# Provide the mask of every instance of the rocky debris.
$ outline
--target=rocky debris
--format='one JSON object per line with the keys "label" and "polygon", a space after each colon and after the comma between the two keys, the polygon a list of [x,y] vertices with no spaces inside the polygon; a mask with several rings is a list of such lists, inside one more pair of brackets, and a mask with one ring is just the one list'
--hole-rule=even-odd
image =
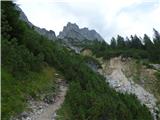
{"label": "rocky debris", "polygon": [[106,82],[117,91],[119,92],[132,94],[136,95],[140,102],[148,107],[153,116],[154,120],[158,120],[157,118],[158,114],[157,114],[159,110],[156,103],[157,101],[157,100],[154,96],[154,95],[145,90],[143,87],[133,82],[132,78],[127,78],[124,73],[123,71],[123,67],[124,67],[121,62],[122,62],[121,57],[116,57],[118,58],[114,58],[109,61],[109,64],[106,65],[110,66],[108,68],[110,71],[110,73],[107,72],[107,69],[103,68],[100,73],[105,76],[106,76]]}
{"label": "rocky debris", "polygon": [[124,81],[120,79],[112,79],[112,76],[106,76],[106,82],[108,82],[110,86],[114,88],[115,90],[119,92],[133,94],[137,96],[137,97],[141,102],[141,103],[146,105],[147,106],[154,117],[155,119],[156,120],[156,111],[158,111],[158,108],[156,104],[157,100],[156,99],[151,93],[147,92],[144,88],[139,85],[134,83],[131,79],[131,82],[130,80]]}
{"label": "rocky debris", "polygon": [[56,112],[55,114],[54,112],[51,117],[51,120],[55,120],[57,116]]}
{"label": "rocky debris", "polygon": [[80,42],[84,40],[90,40],[94,41],[92,40],[104,41],[104,39],[94,30],[89,30],[88,28],[84,28],[80,29],[75,23],[73,24],[69,22],[68,22],[67,26],[64,26],[63,31],[58,34],[60,35],[56,36],[61,39],[70,38],[71,38]]}
{"label": "rocky debris", "polygon": [[28,103],[26,110],[27,108],[27,110],[21,113],[21,114],[14,118],[9,119],[11,120],[36,120],[41,113],[50,105],[48,104],[47,103],[42,101],[30,100]]}
{"label": "rocky debris", "polygon": [[36,120],[55,120],[57,116],[56,112],[61,106],[61,105],[63,102],[65,98],[66,90],[67,92],[67,87],[65,82],[60,82],[61,85],[59,87],[59,93],[60,94],[56,95],[54,104],[49,105],[45,110],[44,108],[44,111],[38,116]]}
{"label": "rocky debris", "polygon": [[53,95],[46,95],[43,100],[45,103],[49,104],[53,104],[55,100]]}
{"label": "rocky debris", "polygon": [[20,118],[28,118],[29,114],[27,112],[23,112],[22,114],[21,112]]}
{"label": "rocky debris", "polygon": [[55,32],[51,30],[49,30],[49,31],[44,28],[40,28],[32,24],[28,19],[25,14],[22,10],[21,8],[16,5],[16,8],[14,8],[20,12],[20,19],[25,22],[32,28],[35,28],[33,29],[39,33],[39,34],[44,36],[51,40],[55,40],[56,38]]}
{"label": "rocky debris", "polygon": [[155,68],[155,69],[160,70],[160,64],[149,64]]}
{"label": "rocky debris", "polygon": [[[57,93],[56,94],[52,94],[52,96],[50,97],[43,97],[46,99],[42,100],[35,100],[31,98],[28,102],[26,110],[16,117],[13,117],[9,120],[55,120],[56,116],[57,118],[56,111],[57,110],[61,107],[61,105],[63,102],[65,98],[65,95],[67,90],[67,86],[66,82],[62,79],[57,79],[57,80],[56,84],[58,85],[57,89]],[[58,74],[55,75],[58,76]],[[44,96],[43,94],[42,96]],[[46,96],[48,96],[47,94]]]}

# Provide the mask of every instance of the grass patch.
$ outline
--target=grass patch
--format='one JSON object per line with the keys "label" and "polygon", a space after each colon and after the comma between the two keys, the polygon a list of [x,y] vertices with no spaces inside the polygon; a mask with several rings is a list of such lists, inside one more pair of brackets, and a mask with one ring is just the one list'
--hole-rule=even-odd
{"label": "grass patch", "polygon": [[133,81],[136,83],[141,84],[140,76],[141,74],[141,69],[142,65],[140,61],[138,60],[134,61],[132,61],[134,62],[130,64],[132,64],[131,67],[132,67],[130,72],[132,72],[133,77]]}
{"label": "grass patch", "polygon": [[49,67],[44,67],[42,71],[38,73],[37,72],[33,72],[28,75],[27,80],[18,80],[13,77],[9,72],[4,69],[2,69],[2,108],[2,118],[3,120],[7,120],[11,117],[9,116],[14,116],[18,113],[19,113],[26,109],[25,108],[27,102],[27,98],[30,96],[36,99],[39,99],[39,96],[36,95],[41,94],[49,92],[53,92],[55,89],[55,73],[56,73],[54,69]]}
{"label": "grass patch", "polygon": [[156,79],[157,77],[156,87],[157,93],[160,93],[160,71],[158,71],[155,73]]}
{"label": "grass patch", "polygon": [[57,112],[58,116],[57,115],[56,120],[70,120],[71,116],[71,112],[72,112],[69,108],[67,104],[64,102],[61,108],[61,110],[60,108]]}

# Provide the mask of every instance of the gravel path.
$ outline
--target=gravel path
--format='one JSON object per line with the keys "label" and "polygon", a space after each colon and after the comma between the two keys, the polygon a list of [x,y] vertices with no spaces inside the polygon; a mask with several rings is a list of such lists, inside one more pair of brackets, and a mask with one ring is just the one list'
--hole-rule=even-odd
{"label": "gravel path", "polygon": [[56,116],[56,112],[61,106],[64,101],[66,93],[67,93],[67,85],[64,80],[60,79],[58,79],[57,82],[58,87],[57,90],[55,97],[52,98],[52,101],[54,102],[48,103],[44,101],[37,101],[33,99],[30,99],[28,102],[28,107],[26,108],[30,109],[27,113],[27,111],[22,112],[20,115],[15,118],[11,118],[10,120],[55,120]]}
{"label": "gravel path", "polygon": [[41,116],[38,116],[37,120],[55,120],[56,114],[56,110],[58,110],[61,106],[61,105],[64,101],[67,89],[67,86],[63,85],[63,87],[61,84],[60,89],[60,91],[58,95],[57,97],[56,95],[55,102],[55,103],[51,105],[47,106],[49,107],[45,109],[40,115]]}

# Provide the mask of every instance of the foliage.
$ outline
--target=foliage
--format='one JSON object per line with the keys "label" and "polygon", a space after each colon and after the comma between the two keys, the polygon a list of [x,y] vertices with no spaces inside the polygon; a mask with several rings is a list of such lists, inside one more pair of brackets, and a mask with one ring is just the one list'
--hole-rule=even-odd
{"label": "foliage", "polygon": [[1,85],[2,83],[2,89],[1,93],[2,97],[1,99],[2,105],[1,103],[2,113],[2,120],[9,120],[10,117],[16,115],[24,110],[26,106],[27,99],[30,98],[30,97],[39,99],[39,95],[38,97],[37,94],[44,93],[52,91],[53,93],[55,85],[53,69],[49,67],[45,67],[41,72],[37,73],[38,72],[33,72],[29,73],[27,78],[16,81],[18,80],[8,71],[6,69],[2,68],[2,80]]}
{"label": "foliage", "polygon": [[121,48],[125,48],[125,43],[124,38],[119,35],[117,37],[117,47],[123,49]]}
{"label": "foliage", "polygon": [[[126,40],[122,37],[118,35],[117,38],[118,39],[113,38],[111,39],[111,43],[109,46],[106,42],[106,44],[102,44],[102,42],[97,41],[93,41],[93,44],[89,45],[86,45],[85,48],[88,48],[92,50],[94,55],[95,55],[98,57],[102,57],[105,59],[109,59],[112,57],[118,56],[121,55],[124,57],[132,57],[138,59],[147,59],[151,62],[156,63],[160,63],[160,38],[159,40],[160,33],[154,29],[154,36],[153,41],[145,34],[143,39],[140,38],[135,35],[136,36],[132,36],[132,34],[130,40],[127,36]],[[102,48],[104,49],[101,49]]]}
{"label": "foliage", "polygon": [[111,48],[115,49],[117,44],[116,41],[117,40],[113,37],[112,36],[110,47],[111,45]]}
{"label": "foliage", "polygon": [[158,81],[156,85],[156,87],[159,94],[160,91],[160,86],[159,88],[160,84],[160,71],[159,71],[155,73],[156,76]]}
{"label": "foliage", "polygon": [[9,42],[7,39],[3,39],[2,37],[2,57],[2,66],[4,66],[6,68],[15,76],[22,74],[22,76],[23,78],[25,74],[26,76],[28,72],[31,71],[38,71],[42,68],[41,67],[43,60],[43,55],[41,54],[35,55],[31,52],[23,45],[19,45],[17,44],[17,40],[16,38],[12,39]]}

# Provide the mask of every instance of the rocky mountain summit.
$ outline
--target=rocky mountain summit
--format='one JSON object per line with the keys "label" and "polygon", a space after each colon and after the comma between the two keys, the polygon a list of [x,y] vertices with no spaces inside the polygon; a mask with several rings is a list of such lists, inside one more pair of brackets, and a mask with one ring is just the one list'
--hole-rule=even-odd
{"label": "rocky mountain summit", "polygon": [[66,39],[70,38],[68,39],[73,39],[78,41],[89,40],[94,41],[92,40],[104,41],[104,39],[94,30],[90,30],[87,28],[78,28],[80,27],[76,24],[75,23],[73,24],[69,22],[68,23],[65,27],[64,25],[63,31],[61,31],[57,37],[61,39]]}
{"label": "rocky mountain summit", "polygon": [[62,30],[56,38],[56,36],[54,31],[50,30],[49,31],[44,28],[40,28],[34,25],[30,22],[25,14],[20,7],[16,6],[16,11],[17,9],[20,13],[20,19],[24,21],[32,28],[35,28],[33,29],[39,33],[39,34],[44,36],[51,40],[57,40],[58,37],[60,39],[58,40],[62,43],[66,43],[64,44],[70,48],[71,49],[76,51],[74,52],[79,52],[81,48],[80,46],[82,46],[88,42],[92,42],[93,40],[104,41],[104,39],[94,30],[90,30],[87,28],[78,28],[80,27],[76,24],[75,23],[73,24],[69,22],[68,23],[65,27],[64,25],[63,32]]}
{"label": "rocky mountain summit", "polygon": [[39,33],[39,34],[44,36],[51,40],[55,40],[56,38],[55,32],[51,30],[49,31],[44,28],[40,28],[32,24],[28,19],[25,14],[20,7],[16,6],[16,11],[17,9],[20,13],[20,19],[26,22],[30,27],[35,28],[33,29]]}
{"label": "rocky mountain summit", "polygon": [[85,27],[86,28],[79,28],[79,26],[75,23],[68,22],[66,26],[64,26],[63,31],[61,31],[57,37],[61,43],[73,50],[77,53],[81,53],[80,52],[84,47],[87,44],[92,44],[94,40],[96,40],[102,42],[105,40],[94,30],[89,30],[89,29]]}

